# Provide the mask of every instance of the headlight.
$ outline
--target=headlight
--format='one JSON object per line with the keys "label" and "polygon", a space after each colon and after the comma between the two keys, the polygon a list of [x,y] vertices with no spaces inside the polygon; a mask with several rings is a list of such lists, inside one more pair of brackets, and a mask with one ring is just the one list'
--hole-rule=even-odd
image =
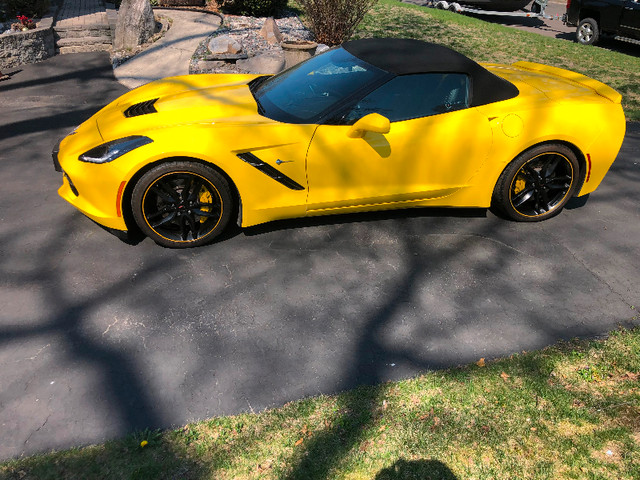
{"label": "headlight", "polygon": [[103,144],[92,149],[79,156],[79,160],[84,162],[101,164],[110,162],[127,153],[135,149],[153,142],[150,138],[143,136],[130,136]]}

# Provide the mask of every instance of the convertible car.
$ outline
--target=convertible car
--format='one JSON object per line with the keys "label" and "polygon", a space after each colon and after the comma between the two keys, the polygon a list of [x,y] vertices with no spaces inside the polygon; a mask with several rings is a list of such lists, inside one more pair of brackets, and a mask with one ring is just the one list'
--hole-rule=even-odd
{"label": "convertible car", "polygon": [[162,79],[132,90],[105,107],[63,139],[53,151],[54,166],[64,174],[59,194],[87,216],[108,229],[124,232],[138,229],[163,247],[192,247],[212,241],[233,220],[245,227],[284,218],[412,207],[489,207],[493,204],[505,217],[520,221],[538,221],[557,215],[570,198],[594,192],[618,154],[626,129],[620,94],[602,83],[574,72],[522,61],[511,65],[479,64],[443,46],[407,39],[367,39],[348,42],[274,76],[222,74],[206,74]]}

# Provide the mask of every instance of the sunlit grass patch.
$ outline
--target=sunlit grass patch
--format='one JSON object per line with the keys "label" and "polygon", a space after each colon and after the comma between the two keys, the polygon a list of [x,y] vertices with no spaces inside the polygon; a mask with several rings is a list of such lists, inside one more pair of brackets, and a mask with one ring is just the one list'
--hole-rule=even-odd
{"label": "sunlit grass patch", "polygon": [[363,21],[355,35],[356,38],[375,37],[390,37],[413,38],[438,43],[454,49],[479,62],[505,63],[509,64],[521,60],[537,62],[568,69],[590,76],[607,84],[619,91],[623,96],[623,107],[628,118],[634,120],[640,120],[640,58],[593,46],[585,46],[569,41],[557,39],[486,22],[478,19],[446,11],[422,8],[392,0],[381,0]]}

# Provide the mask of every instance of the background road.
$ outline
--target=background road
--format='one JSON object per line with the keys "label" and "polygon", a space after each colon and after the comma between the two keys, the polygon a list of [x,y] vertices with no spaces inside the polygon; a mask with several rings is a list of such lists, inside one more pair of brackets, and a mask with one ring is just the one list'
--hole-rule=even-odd
{"label": "background road", "polygon": [[[566,7],[567,1],[563,0],[549,0],[544,14],[552,18],[540,18],[536,17],[530,18],[520,16],[502,15],[497,16],[487,15],[470,15],[481,20],[506,26],[550,37],[576,42],[576,27],[565,25],[562,21],[562,17],[566,12]],[[605,36],[601,37],[597,45],[598,47],[630,55],[637,56],[640,52],[640,46],[616,40],[610,37]],[[525,8],[529,11],[532,4],[530,4]]]}
{"label": "background road", "polygon": [[106,54],[62,55],[36,65],[25,66],[0,88],[0,301],[0,459],[98,441],[148,427],[168,427],[209,416],[259,410],[310,395],[335,392],[359,385],[415,375],[423,371],[542,347],[564,338],[601,335],[619,324],[636,324],[640,279],[639,124],[630,124],[622,152],[602,186],[581,206],[575,201],[560,216],[540,224],[519,224],[502,220],[483,210],[420,210],[281,222],[231,233],[222,242],[189,251],[164,250],[147,240],[131,247],[105,232],[56,195],[62,178],[53,169],[49,153],[56,140],[125,89],[115,82]]}

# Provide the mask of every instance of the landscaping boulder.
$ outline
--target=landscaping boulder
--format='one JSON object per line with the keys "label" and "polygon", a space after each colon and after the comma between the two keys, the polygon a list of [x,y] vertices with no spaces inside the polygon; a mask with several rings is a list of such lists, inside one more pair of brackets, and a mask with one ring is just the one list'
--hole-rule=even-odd
{"label": "landscaping boulder", "polygon": [[152,8],[149,0],[123,0],[118,13],[115,34],[115,38],[113,44],[115,50],[131,49],[148,42],[155,32],[155,21]]}
{"label": "landscaping boulder", "polygon": [[235,63],[238,69],[247,73],[258,74],[275,74],[283,70],[285,66],[285,62],[284,55],[273,52],[267,52],[244,60],[239,60]]}
{"label": "landscaping boulder", "polygon": [[232,38],[228,35],[220,35],[222,36],[213,37],[210,41],[208,45],[209,51],[213,54],[236,54],[241,52],[242,48],[241,44]]}
{"label": "landscaping boulder", "polygon": [[260,32],[261,36],[270,44],[276,44],[282,42],[283,38],[281,33],[273,17],[268,17],[265,22]]}

